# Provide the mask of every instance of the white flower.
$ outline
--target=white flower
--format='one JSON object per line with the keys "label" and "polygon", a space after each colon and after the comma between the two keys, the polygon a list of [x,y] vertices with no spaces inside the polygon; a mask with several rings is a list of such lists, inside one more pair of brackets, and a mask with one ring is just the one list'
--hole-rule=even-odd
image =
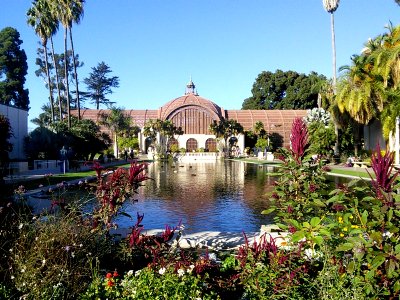
{"label": "white flower", "polygon": [[215,253],[209,253],[209,259],[213,261],[216,261],[217,259],[217,257]]}
{"label": "white flower", "polygon": [[129,270],[127,273],[128,278],[129,277],[132,276],[134,272],[132,271],[134,270]]}
{"label": "white flower", "polygon": [[193,270],[195,266],[194,265],[190,265],[188,269],[187,268],[187,273],[189,273],[190,274]]}
{"label": "white flower", "polygon": [[185,274],[185,270],[183,269],[179,269],[177,272],[179,277],[181,277]]}
{"label": "white flower", "polygon": [[137,270],[135,273],[135,277],[139,276],[139,275],[141,272],[141,270]]}
{"label": "white flower", "polygon": [[21,268],[21,273],[24,273],[25,271],[24,267],[22,270]]}
{"label": "white flower", "polygon": [[161,275],[163,275],[166,271],[167,270],[163,267],[159,269],[158,273]]}
{"label": "white flower", "polygon": [[24,224],[22,223],[20,224],[19,224],[18,228],[19,230],[23,228]]}
{"label": "white flower", "polygon": [[42,266],[44,266],[46,262],[46,260],[44,258],[42,261]]}

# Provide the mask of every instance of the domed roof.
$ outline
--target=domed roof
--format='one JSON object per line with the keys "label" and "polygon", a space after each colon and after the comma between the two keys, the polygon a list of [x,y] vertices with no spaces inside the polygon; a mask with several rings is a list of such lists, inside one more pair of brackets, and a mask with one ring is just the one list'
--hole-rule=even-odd
{"label": "domed roof", "polygon": [[193,108],[194,107],[200,110],[206,111],[211,115],[213,119],[218,120],[222,117],[221,109],[218,105],[213,102],[209,100],[199,96],[194,90],[195,85],[191,82],[190,90],[189,88],[185,95],[170,101],[160,108],[160,113],[161,119],[165,120],[169,119],[178,112],[189,107]]}

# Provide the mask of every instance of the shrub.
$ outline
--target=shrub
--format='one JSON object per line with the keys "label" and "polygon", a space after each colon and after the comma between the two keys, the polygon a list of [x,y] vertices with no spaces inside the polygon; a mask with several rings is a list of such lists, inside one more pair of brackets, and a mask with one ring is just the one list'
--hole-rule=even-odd
{"label": "shrub", "polygon": [[110,249],[110,243],[104,237],[82,221],[81,217],[71,214],[60,217],[48,216],[34,219],[29,223],[21,223],[19,237],[11,250],[11,277],[16,288],[28,299],[76,299],[77,295],[90,283],[91,272],[90,263],[97,258],[101,259]]}

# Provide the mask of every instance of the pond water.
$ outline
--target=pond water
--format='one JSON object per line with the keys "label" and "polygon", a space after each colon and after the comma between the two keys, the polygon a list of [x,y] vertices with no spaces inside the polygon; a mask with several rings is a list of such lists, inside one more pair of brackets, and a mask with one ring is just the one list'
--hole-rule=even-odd
{"label": "pond water", "polygon": [[[136,213],[144,214],[143,224],[145,229],[163,229],[166,225],[175,226],[181,221],[185,228],[185,233],[191,233],[203,231],[242,232],[255,232],[260,230],[261,225],[271,223],[271,219],[267,216],[260,214],[263,210],[268,208],[268,201],[265,195],[273,189],[272,185],[275,179],[268,174],[273,172],[273,166],[249,164],[243,162],[231,161],[223,161],[183,163],[155,162],[148,165],[148,174],[153,180],[145,181],[135,197],[137,202],[130,203],[125,206],[125,211],[135,218]],[[120,217],[117,222],[121,228],[132,226],[136,219],[132,220],[126,217]]]}

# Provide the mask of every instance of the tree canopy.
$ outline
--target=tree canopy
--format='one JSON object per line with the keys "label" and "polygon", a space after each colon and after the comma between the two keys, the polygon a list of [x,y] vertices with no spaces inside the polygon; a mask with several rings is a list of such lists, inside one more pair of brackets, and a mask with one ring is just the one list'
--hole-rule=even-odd
{"label": "tree canopy", "polygon": [[242,105],[242,109],[254,109],[258,110],[267,109],[310,109],[317,106],[318,98],[318,94],[321,88],[326,83],[326,77],[315,72],[312,72],[308,75],[298,73],[294,71],[288,71],[276,70],[275,73],[268,71],[261,72],[256,79],[252,89],[252,96],[244,100]]}
{"label": "tree canopy", "polygon": [[400,67],[400,60],[399,56],[400,50],[400,26],[393,26],[390,23],[387,27],[387,32],[372,39],[367,42],[361,54],[352,56],[351,65],[339,68],[343,73],[341,74],[337,89],[336,103],[341,113],[346,113],[357,122],[361,124],[368,124],[371,120],[376,119],[380,120],[383,125],[383,134],[386,139],[390,137],[390,132],[394,132],[396,122],[395,121],[396,117],[400,114]]}
{"label": "tree canopy", "polygon": [[29,103],[28,90],[24,89],[25,77],[27,74],[28,67],[27,62],[27,58],[24,50],[20,48],[22,41],[19,32],[15,29],[11,27],[7,27],[0,31],[0,102],[9,105],[13,105],[16,107],[24,109],[29,109]]}

